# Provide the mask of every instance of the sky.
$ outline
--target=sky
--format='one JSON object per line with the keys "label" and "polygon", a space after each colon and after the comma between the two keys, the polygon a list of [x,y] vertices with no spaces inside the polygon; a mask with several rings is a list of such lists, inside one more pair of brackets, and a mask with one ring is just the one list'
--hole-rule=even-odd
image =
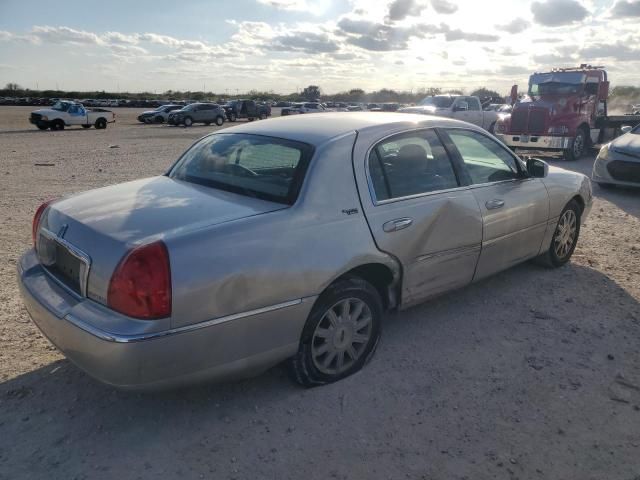
{"label": "sky", "polygon": [[511,1],[475,0],[152,0],[66,1],[0,0],[0,87],[11,81],[29,89],[99,90],[128,92],[182,90],[237,93],[253,90],[287,93],[318,84],[324,93],[333,93],[353,88],[411,90],[431,87],[473,89],[484,86],[506,94],[513,83],[525,86],[530,72],[589,63],[606,66],[612,85],[640,85],[640,0],[515,0]]}

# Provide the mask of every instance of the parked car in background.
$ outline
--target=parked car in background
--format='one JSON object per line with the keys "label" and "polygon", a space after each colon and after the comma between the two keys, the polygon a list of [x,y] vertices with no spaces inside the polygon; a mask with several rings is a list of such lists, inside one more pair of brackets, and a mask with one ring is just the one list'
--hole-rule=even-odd
{"label": "parked car in background", "polygon": [[616,185],[640,186],[640,123],[633,128],[627,127],[622,128],[627,132],[610,142],[602,146],[594,163],[592,173],[592,180],[604,188]]}
{"label": "parked car in background", "polygon": [[33,247],[17,262],[19,285],[27,309],[37,326],[70,360],[101,381],[121,388],[155,388],[254,374],[286,360],[295,380],[307,387],[336,381],[360,370],[375,351],[384,311],[403,309],[454,288],[461,287],[534,257],[556,268],[570,260],[592,202],[589,178],[530,158],[526,164],[494,138],[475,125],[433,116],[384,113],[328,113],[242,124],[201,138],[164,175],[101,188],[43,204],[33,217]]}
{"label": "parked car in background", "polygon": [[281,112],[281,116],[284,116],[294,114],[317,113],[323,113],[329,111],[319,102],[307,102],[305,103],[298,103],[291,106],[287,108],[283,108]]}
{"label": "parked car in background", "polygon": [[36,110],[32,112],[29,118],[30,123],[36,125],[38,129],[43,130],[49,129],[54,130],[62,130],[68,126],[80,125],[84,128],[89,128],[94,125],[96,129],[103,129],[107,128],[107,124],[115,122],[115,114],[109,110],[97,109],[87,109],[80,103],[65,100],[56,102],[52,107]]}
{"label": "parked car in background", "polygon": [[137,118],[139,122],[146,123],[163,123],[167,121],[170,113],[173,111],[182,109],[185,106],[181,105],[174,105],[170,104],[168,105],[161,106],[153,110],[142,112]]}
{"label": "parked car in background", "polygon": [[493,133],[496,123],[499,118],[498,112],[492,111],[482,111],[480,99],[476,96],[452,95],[437,95],[427,97],[422,100],[419,105],[399,109],[398,111],[404,113],[414,113],[453,118],[471,123],[481,127],[490,132]]}
{"label": "parked car in background", "polygon": [[227,120],[234,122],[238,119],[247,119],[251,121],[258,119],[262,120],[268,118],[271,114],[271,107],[265,104],[261,104],[251,100],[232,100],[223,106]]}
{"label": "parked car in background", "polygon": [[207,125],[214,123],[219,126],[223,125],[225,118],[225,110],[219,105],[211,103],[192,103],[182,108],[170,112],[166,122],[171,125],[182,125],[189,127],[195,123],[203,123]]}

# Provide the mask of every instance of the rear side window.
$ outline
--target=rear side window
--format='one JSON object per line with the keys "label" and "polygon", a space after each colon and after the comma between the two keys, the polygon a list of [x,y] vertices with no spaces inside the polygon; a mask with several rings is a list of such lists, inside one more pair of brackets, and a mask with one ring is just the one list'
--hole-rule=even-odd
{"label": "rear side window", "polygon": [[502,147],[498,143],[486,136],[474,131],[458,129],[447,130],[448,135],[460,154],[473,184],[481,184],[518,178],[518,170],[515,159]]}
{"label": "rear side window", "polygon": [[383,141],[371,150],[369,161],[369,173],[377,201],[404,197],[457,187],[458,182],[451,163],[445,150],[434,130],[421,131],[402,134]]}

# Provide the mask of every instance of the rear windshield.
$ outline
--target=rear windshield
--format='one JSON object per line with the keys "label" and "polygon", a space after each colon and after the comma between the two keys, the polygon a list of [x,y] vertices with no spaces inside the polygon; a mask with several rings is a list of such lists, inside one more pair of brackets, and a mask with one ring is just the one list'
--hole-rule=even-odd
{"label": "rear windshield", "polygon": [[306,144],[272,137],[244,134],[215,134],[200,140],[185,153],[168,174],[172,178],[280,203],[293,204],[296,199],[312,153],[312,147]]}

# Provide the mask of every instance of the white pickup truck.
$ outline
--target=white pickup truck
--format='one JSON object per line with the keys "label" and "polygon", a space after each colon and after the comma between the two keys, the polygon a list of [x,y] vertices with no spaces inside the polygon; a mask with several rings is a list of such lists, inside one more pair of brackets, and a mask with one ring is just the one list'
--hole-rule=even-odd
{"label": "white pickup truck", "polygon": [[406,107],[397,111],[407,113],[414,113],[439,116],[453,118],[471,123],[479,126],[492,133],[493,133],[496,122],[501,115],[495,111],[483,111],[479,98],[475,96],[453,95],[436,95],[424,98],[418,105],[411,107]]}
{"label": "white pickup truck", "polygon": [[99,109],[86,109],[81,103],[62,100],[57,102],[52,106],[48,108],[36,110],[32,112],[29,118],[30,123],[34,124],[41,130],[45,130],[49,128],[52,130],[62,130],[67,126],[79,125],[85,128],[89,128],[94,125],[96,129],[105,129],[108,123],[115,123],[115,114],[109,110]]}

